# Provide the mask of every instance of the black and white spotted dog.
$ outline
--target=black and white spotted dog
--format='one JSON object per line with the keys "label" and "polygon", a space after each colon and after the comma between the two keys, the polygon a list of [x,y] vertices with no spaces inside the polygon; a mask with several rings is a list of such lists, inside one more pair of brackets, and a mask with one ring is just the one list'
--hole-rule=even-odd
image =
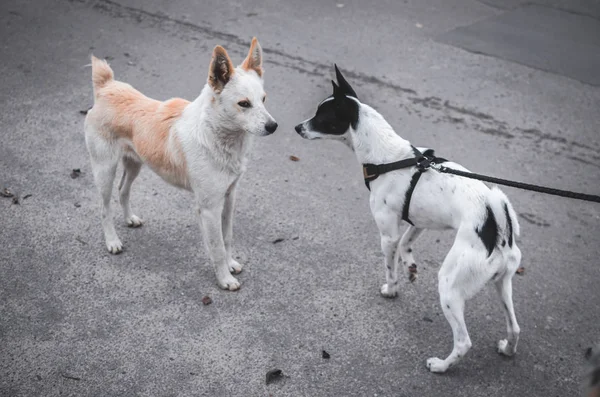
{"label": "black and white spotted dog", "polygon": [[[431,372],[444,372],[459,361],[470,350],[471,342],[464,320],[464,302],[474,296],[490,280],[495,284],[507,321],[508,338],[498,341],[498,352],[511,357],[516,351],[520,329],[514,312],[512,296],[512,278],[520,264],[521,254],[514,237],[519,235],[519,224],[515,213],[507,197],[496,186],[490,189],[482,182],[442,173],[432,169],[422,173],[408,201],[407,191],[415,174],[420,171],[414,166],[382,174],[370,182],[370,208],[381,235],[381,247],[385,258],[386,282],[381,288],[381,295],[390,298],[396,296],[398,289],[398,268],[400,259],[406,270],[415,262],[410,246],[425,229],[453,229],[457,231],[456,238],[439,271],[439,292],[442,309],[453,330],[454,346],[450,355],[444,359],[428,358],[427,366]],[[361,164],[381,165],[412,158],[419,152],[406,140],[400,137],[376,110],[360,101],[352,88],[336,67],[337,83],[333,82],[333,94],[319,104],[315,116],[295,127],[298,134],[307,139],[327,138],[341,140],[352,148]],[[444,167],[467,171],[464,167],[452,162],[443,162]],[[402,234],[403,218],[411,221],[408,229]],[[406,200],[410,204],[405,210]]]}

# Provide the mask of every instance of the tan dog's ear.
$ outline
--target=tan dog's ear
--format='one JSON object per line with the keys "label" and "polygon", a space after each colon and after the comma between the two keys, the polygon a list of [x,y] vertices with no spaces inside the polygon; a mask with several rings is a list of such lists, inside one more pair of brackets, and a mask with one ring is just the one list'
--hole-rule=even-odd
{"label": "tan dog's ear", "polygon": [[240,67],[247,71],[254,70],[261,78],[263,74],[262,61],[262,49],[256,37],[255,36],[252,40],[248,55]]}
{"label": "tan dog's ear", "polygon": [[220,93],[232,76],[234,72],[234,66],[225,49],[222,46],[218,45],[214,48],[209,69],[208,83],[216,93]]}

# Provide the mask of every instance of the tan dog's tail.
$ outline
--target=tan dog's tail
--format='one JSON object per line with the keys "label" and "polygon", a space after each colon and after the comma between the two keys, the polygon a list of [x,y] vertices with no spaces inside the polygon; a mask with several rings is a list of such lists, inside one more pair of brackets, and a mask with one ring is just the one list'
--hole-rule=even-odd
{"label": "tan dog's tail", "polygon": [[103,87],[114,79],[114,75],[113,71],[105,60],[101,60],[92,55],[91,57],[92,69],[92,77],[94,92],[95,97],[99,89],[103,88]]}

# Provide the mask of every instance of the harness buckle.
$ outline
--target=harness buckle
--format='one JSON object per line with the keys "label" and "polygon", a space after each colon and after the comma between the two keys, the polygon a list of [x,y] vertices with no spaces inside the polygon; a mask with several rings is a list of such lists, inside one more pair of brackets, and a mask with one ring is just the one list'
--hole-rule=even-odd
{"label": "harness buckle", "polygon": [[369,171],[369,165],[363,165],[363,175],[365,180],[369,180],[370,179],[378,176],[377,171],[373,170]]}
{"label": "harness buckle", "polygon": [[421,157],[417,159],[416,165],[415,165],[419,171],[420,172],[424,172],[428,169],[433,165],[433,157],[425,156],[421,156]]}
{"label": "harness buckle", "polygon": [[430,164],[430,168],[431,168],[439,172],[442,172],[442,169],[445,168],[442,164],[433,162],[433,163]]}

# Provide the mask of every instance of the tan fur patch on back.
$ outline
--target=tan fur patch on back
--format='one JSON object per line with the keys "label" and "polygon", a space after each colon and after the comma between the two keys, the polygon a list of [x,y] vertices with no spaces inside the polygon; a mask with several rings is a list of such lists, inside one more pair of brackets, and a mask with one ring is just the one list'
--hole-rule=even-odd
{"label": "tan fur patch on back", "polygon": [[185,108],[190,102],[179,97],[162,102],[147,97],[126,83],[115,81],[102,88],[98,93],[92,116],[101,129],[107,139],[123,139],[130,142],[137,155],[156,172],[174,183],[183,187],[188,187],[187,174],[187,165],[180,141],[173,130],[173,125],[181,116]]}

